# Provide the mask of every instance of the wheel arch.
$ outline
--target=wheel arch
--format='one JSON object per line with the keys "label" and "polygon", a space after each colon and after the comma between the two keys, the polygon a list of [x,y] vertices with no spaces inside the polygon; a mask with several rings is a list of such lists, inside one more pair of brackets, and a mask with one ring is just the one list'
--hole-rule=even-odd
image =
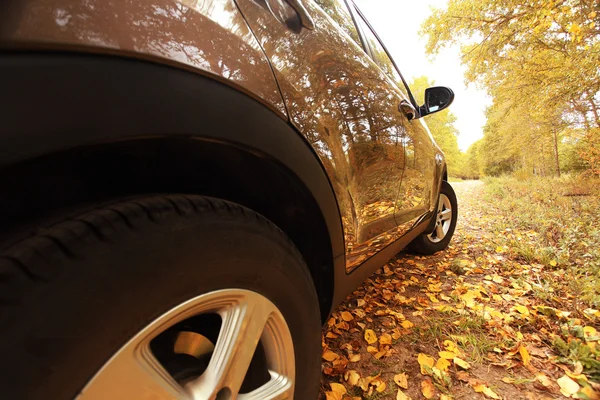
{"label": "wheel arch", "polygon": [[153,193],[189,193],[219,197],[245,205],[268,218],[287,234],[306,259],[320,298],[322,318],[326,317],[330,311],[334,287],[334,260],[343,250],[343,237],[339,212],[332,188],[316,155],[303,137],[276,114],[247,95],[216,81],[185,71],[141,61],[113,57],[65,54],[17,54],[2,58],[0,83],[10,97],[3,112],[3,124],[0,128],[0,181],[5,189],[0,204],[4,212],[0,220],[5,232],[25,219],[40,218],[74,205],[79,206],[116,197]]}

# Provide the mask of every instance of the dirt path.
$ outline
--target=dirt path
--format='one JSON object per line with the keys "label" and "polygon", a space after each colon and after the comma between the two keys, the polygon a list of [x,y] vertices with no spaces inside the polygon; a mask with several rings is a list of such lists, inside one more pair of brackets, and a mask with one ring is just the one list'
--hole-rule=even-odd
{"label": "dirt path", "polygon": [[[551,362],[554,356],[549,346],[552,321],[539,316],[532,290],[533,278],[540,273],[540,265],[527,265],[508,259],[494,241],[494,233],[489,230],[490,218],[498,218],[490,203],[485,201],[483,183],[478,181],[452,183],[458,196],[459,218],[455,235],[449,249],[429,257],[419,257],[402,253],[370,278],[341,305],[328,322],[323,332],[322,399],[420,399],[424,398],[465,399],[501,398],[506,399],[544,399],[563,398],[557,380],[566,384],[564,366]],[[582,376],[580,371],[570,371],[573,382]]]}

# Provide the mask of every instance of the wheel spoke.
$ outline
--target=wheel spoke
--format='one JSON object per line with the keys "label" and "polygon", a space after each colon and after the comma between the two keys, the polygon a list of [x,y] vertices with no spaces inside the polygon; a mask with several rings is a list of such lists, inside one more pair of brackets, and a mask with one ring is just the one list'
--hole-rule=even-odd
{"label": "wheel spoke", "polygon": [[87,386],[77,398],[77,400],[130,399],[190,399],[184,389],[175,382],[152,355],[147,347],[132,341],[120,350],[98,373],[93,379],[94,384]]}
{"label": "wheel spoke", "polygon": [[220,313],[223,320],[220,334],[207,370],[199,377],[186,386],[195,398],[214,399],[221,389],[227,388],[231,392],[233,399],[237,396],[269,316],[275,311],[274,306],[265,298],[257,294],[248,294],[236,304],[224,310]]}
{"label": "wheel spoke", "polygon": [[437,239],[442,239],[444,236],[444,232],[443,227],[441,223],[438,223],[435,230]]}
{"label": "wheel spoke", "polygon": [[440,213],[440,219],[443,221],[449,221],[451,218],[452,214],[452,210],[450,209],[446,209]]}
{"label": "wheel spoke", "polygon": [[238,396],[240,400],[280,400],[292,398],[294,389],[293,382],[285,376],[272,372],[271,373],[272,378],[266,384],[247,394]]}

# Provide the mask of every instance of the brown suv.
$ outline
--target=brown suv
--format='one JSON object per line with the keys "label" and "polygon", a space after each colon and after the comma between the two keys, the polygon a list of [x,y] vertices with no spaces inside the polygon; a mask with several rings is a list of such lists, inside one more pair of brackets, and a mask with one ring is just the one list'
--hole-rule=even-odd
{"label": "brown suv", "polygon": [[0,392],[5,399],[256,399],[315,399],[319,386],[322,320],[366,277],[405,247],[428,255],[446,247],[453,233],[457,214],[456,198],[448,182],[444,159],[421,117],[446,108],[453,100],[452,90],[442,87],[427,88],[424,105],[419,106],[382,43],[351,0],[4,0],[0,17],[0,211],[0,327]]}

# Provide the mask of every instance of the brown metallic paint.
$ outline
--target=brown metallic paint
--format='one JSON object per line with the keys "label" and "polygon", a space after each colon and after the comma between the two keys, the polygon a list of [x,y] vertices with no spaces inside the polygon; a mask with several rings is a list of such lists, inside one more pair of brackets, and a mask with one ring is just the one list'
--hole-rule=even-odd
{"label": "brown metallic paint", "polygon": [[[406,99],[402,92],[377,66],[357,43],[339,29],[320,7],[311,2],[306,2],[306,7],[315,23],[315,29],[295,31],[274,16],[261,0],[238,0],[238,4],[265,51],[272,64],[292,122],[308,139],[319,156],[332,183],[342,215],[346,248],[346,271],[351,271],[378,252],[404,235],[416,220],[430,209],[434,167],[433,144],[421,121],[410,121],[398,108],[401,101]],[[405,184],[403,180],[403,173],[408,176]]]}
{"label": "brown metallic paint", "polygon": [[398,109],[399,102],[406,98],[374,63],[361,47],[348,36],[312,1],[302,1],[315,25],[314,29],[291,29],[272,15],[264,0],[214,0],[138,0],[23,0],[5,5],[0,20],[0,49],[78,51],[145,59],[197,72],[226,83],[259,100],[282,118],[290,120],[312,145],[328,175],[337,198],[346,240],[345,251],[334,254],[335,278],[334,307],[370,273],[426,229],[429,221],[422,216],[434,208],[442,176],[443,157],[421,119],[409,121]]}
{"label": "brown metallic paint", "polygon": [[236,6],[233,0],[182,0],[178,2],[171,0],[23,0],[3,2],[0,18],[0,49],[78,51],[109,54],[148,59],[205,74],[234,86],[259,100],[282,116],[287,114],[267,59]]}

